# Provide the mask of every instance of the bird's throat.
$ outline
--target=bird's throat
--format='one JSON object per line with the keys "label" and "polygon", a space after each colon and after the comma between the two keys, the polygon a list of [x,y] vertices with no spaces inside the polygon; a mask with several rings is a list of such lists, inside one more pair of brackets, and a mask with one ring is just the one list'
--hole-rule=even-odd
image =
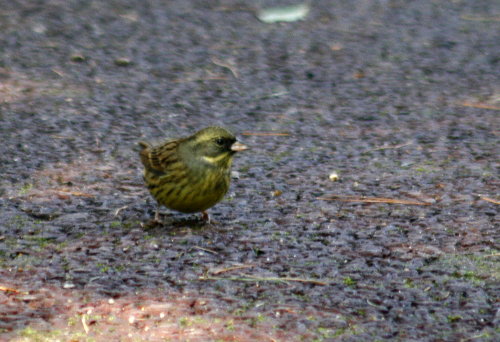
{"label": "bird's throat", "polygon": [[210,164],[217,167],[229,167],[231,163],[231,155],[227,153],[223,153],[214,157],[208,156],[202,156],[202,160],[209,164]]}

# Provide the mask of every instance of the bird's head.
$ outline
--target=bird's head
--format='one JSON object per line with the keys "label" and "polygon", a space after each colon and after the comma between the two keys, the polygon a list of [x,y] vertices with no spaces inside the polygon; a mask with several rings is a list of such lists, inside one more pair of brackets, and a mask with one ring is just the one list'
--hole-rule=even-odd
{"label": "bird's head", "polygon": [[186,152],[196,160],[215,167],[224,168],[229,168],[231,165],[233,155],[237,152],[242,151],[247,149],[248,147],[237,141],[236,137],[229,131],[221,127],[211,126],[201,130],[186,139],[183,144],[184,148],[183,154],[186,155]]}

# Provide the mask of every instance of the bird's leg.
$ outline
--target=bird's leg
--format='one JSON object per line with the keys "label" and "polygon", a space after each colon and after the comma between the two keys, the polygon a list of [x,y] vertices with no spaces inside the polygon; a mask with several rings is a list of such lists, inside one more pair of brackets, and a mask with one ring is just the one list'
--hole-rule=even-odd
{"label": "bird's leg", "polygon": [[160,220],[160,206],[158,203],[156,210],[154,220],[154,221],[158,223],[162,222]]}
{"label": "bird's leg", "polygon": [[155,227],[160,226],[162,225],[162,221],[160,219],[160,205],[157,205],[157,207],[155,213],[154,218],[144,225],[145,229],[149,229]]}
{"label": "bird's leg", "polygon": [[220,223],[217,221],[213,220],[210,216],[207,211],[203,211],[201,214],[201,219],[202,219],[204,223],[211,225],[217,225]]}
{"label": "bird's leg", "polygon": [[205,222],[209,224],[210,224],[210,216],[207,211],[202,211],[201,215],[201,219]]}

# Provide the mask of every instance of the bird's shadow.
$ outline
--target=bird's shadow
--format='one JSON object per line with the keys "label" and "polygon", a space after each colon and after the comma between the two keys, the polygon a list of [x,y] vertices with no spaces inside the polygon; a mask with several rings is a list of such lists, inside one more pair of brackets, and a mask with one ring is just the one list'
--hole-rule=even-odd
{"label": "bird's shadow", "polygon": [[151,219],[143,224],[143,229],[148,231],[148,233],[158,233],[165,234],[166,232],[171,235],[178,235],[191,234],[198,231],[203,231],[207,229],[212,229],[217,227],[218,222],[212,220],[210,221],[203,220],[200,216],[195,216],[181,217],[177,215],[168,214],[166,215],[161,214],[159,220]]}

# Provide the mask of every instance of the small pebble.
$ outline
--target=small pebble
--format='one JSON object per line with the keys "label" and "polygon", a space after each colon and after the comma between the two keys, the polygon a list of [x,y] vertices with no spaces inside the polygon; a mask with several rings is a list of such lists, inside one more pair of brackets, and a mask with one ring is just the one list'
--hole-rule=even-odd
{"label": "small pebble", "polygon": [[330,172],[329,179],[334,182],[339,180],[339,176],[336,172],[332,172],[331,174]]}

